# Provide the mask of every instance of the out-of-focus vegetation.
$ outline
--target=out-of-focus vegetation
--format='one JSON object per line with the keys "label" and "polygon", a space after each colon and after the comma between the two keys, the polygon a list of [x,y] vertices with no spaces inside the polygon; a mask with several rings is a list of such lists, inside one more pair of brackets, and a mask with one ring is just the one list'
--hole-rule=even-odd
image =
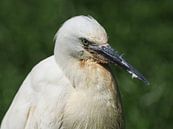
{"label": "out-of-focus vegetation", "polygon": [[78,0],[1,0],[0,5],[0,119],[1,121],[10,104],[20,85],[33,66],[43,59],[53,54],[54,43],[53,38],[57,30],[66,19],[76,15],[91,15],[97,19],[107,30],[110,44],[120,52],[125,54],[125,58],[135,66],[147,77],[151,84],[150,86],[146,86],[141,82],[137,80],[132,80],[128,74],[119,68],[113,68],[118,80],[122,97],[124,107],[127,129],[173,129],[173,73],[173,0],[106,0],[84,0],[86,1]]}

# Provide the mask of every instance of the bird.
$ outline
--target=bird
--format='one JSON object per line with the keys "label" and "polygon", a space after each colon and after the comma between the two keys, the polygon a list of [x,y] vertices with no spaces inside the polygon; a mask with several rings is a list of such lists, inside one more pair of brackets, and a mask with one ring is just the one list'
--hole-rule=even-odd
{"label": "bird", "polygon": [[21,85],[1,123],[1,129],[124,129],[124,118],[120,95],[117,81],[110,67],[110,64],[119,66],[133,76],[131,77],[144,81],[145,84],[149,84],[146,78],[141,74],[131,65],[125,60],[119,52],[112,48],[108,41],[107,33],[97,20],[90,16],[79,15],[81,16],[75,16],[65,21],[55,35],[55,41],[54,54],[41,61],[35,66],[33,68]]}

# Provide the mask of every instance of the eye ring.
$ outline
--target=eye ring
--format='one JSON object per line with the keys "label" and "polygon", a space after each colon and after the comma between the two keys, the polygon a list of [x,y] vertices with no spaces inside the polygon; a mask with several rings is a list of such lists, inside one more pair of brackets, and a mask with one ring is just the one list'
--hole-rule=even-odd
{"label": "eye ring", "polygon": [[83,38],[81,40],[83,45],[86,46],[88,46],[90,43],[87,39]]}

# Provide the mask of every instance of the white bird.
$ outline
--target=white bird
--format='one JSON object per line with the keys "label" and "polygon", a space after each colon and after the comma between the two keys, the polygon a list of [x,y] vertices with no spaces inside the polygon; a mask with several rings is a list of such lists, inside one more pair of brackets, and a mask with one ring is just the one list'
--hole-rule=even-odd
{"label": "white bird", "polygon": [[94,18],[86,16],[76,16],[66,21],[59,30],[55,36],[56,40],[54,52],[54,55],[45,59],[35,66],[25,79],[14,99],[3,120],[1,125],[1,129],[119,129],[123,128],[122,109],[117,84],[108,65],[110,63],[121,65],[120,66],[125,69],[135,77],[148,83],[146,79],[129,64],[114,50],[109,46],[107,35],[104,29]]}

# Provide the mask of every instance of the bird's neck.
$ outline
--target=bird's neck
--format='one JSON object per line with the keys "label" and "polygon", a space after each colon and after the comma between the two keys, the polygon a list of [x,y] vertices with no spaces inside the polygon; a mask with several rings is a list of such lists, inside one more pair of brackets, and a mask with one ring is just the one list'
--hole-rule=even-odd
{"label": "bird's neck", "polygon": [[[107,86],[111,85],[111,83],[114,83],[114,78],[113,78],[111,73],[108,68],[99,64],[98,63],[91,60],[83,60],[79,61],[75,60],[70,60],[69,58],[68,63],[61,64],[60,66],[64,72],[66,76],[73,85],[73,87],[78,88],[95,88]],[[59,61],[58,63],[60,63]]]}

